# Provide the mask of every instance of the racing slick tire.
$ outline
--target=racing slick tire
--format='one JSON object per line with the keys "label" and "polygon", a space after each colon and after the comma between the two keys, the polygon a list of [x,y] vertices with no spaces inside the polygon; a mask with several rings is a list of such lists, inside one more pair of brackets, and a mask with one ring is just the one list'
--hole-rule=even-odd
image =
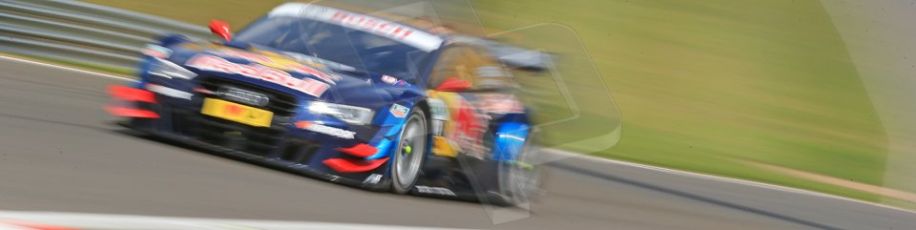
{"label": "racing slick tire", "polygon": [[531,146],[531,142],[530,137],[525,143],[521,153],[516,161],[512,162],[503,162],[497,165],[498,175],[498,189],[500,196],[495,203],[507,206],[517,206],[529,202],[535,194],[539,186],[539,172],[538,167],[529,163],[536,161],[537,150]]}
{"label": "racing slick tire", "polygon": [[391,172],[391,189],[394,193],[401,194],[405,194],[412,190],[420,175],[423,164],[425,160],[425,156],[429,149],[429,135],[427,118],[423,110],[419,107],[414,107],[410,113],[398,137],[398,142],[392,157],[392,161],[390,166]]}
{"label": "racing slick tire", "polygon": [[[538,166],[532,164],[532,162],[537,162],[537,149],[532,146],[534,133],[532,131],[526,139],[517,158],[510,161],[492,161],[481,165],[486,165],[479,171],[488,173],[479,174],[478,178],[482,185],[491,188],[480,192],[488,192],[477,196],[484,195],[482,202],[502,206],[520,206],[525,204],[532,200],[536,194],[539,187],[540,173]],[[496,134],[492,132],[487,132],[485,144],[492,149]]]}

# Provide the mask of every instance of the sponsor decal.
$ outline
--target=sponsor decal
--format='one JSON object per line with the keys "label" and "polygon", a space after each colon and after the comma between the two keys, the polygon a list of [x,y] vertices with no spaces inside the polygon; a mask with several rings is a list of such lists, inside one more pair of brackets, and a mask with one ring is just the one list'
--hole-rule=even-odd
{"label": "sponsor decal", "polygon": [[340,138],[347,139],[355,139],[355,132],[332,127],[310,122],[306,121],[300,121],[295,123],[296,127],[314,132],[328,135]]}
{"label": "sponsor decal", "polygon": [[276,55],[266,55],[231,49],[222,49],[211,53],[224,57],[241,59],[256,63],[264,66],[311,76],[315,77],[333,85],[340,77],[319,70],[291,59]]}
{"label": "sponsor decal", "polygon": [[427,101],[430,107],[432,122],[432,131],[434,135],[440,136],[444,135],[443,129],[445,122],[449,120],[448,110],[444,102],[442,100],[431,98]]}
{"label": "sponsor decal", "polygon": [[481,159],[489,152],[487,147],[482,142],[484,133],[486,132],[486,127],[489,117],[483,114],[478,113],[476,109],[466,100],[461,98],[454,104],[453,122],[454,120],[454,128],[451,133],[447,134],[449,139],[453,141],[464,154]]}
{"label": "sponsor decal", "polygon": [[429,104],[431,112],[432,118],[438,120],[448,120],[448,109],[445,102],[439,99],[434,98],[430,98],[427,102]]}
{"label": "sponsor decal", "polygon": [[381,81],[388,84],[392,84],[392,85],[397,83],[398,81],[398,79],[394,77],[388,75],[384,75],[380,77]]}
{"label": "sponsor decal", "polygon": [[396,39],[403,40],[417,31],[415,29],[388,21],[366,15],[356,14],[337,10],[333,12],[330,18],[323,18],[329,21],[337,23],[344,26],[365,31],[379,35],[385,36]]}
{"label": "sponsor decal", "polygon": [[370,174],[363,182],[363,184],[376,184],[381,181],[382,175],[378,174]]}
{"label": "sponsor decal", "polygon": [[438,36],[401,24],[370,16],[341,10],[308,4],[296,3],[287,3],[277,8],[269,13],[269,17],[282,16],[301,17],[335,24],[352,29],[366,32],[392,39],[425,51],[431,51],[439,48],[442,44],[444,40]]}
{"label": "sponsor decal", "polygon": [[269,97],[261,93],[251,91],[229,86],[222,86],[216,91],[216,95],[217,95],[223,98],[242,103],[257,106],[266,106],[269,102]]}
{"label": "sponsor decal", "polygon": [[390,113],[395,117],[400,118],[405,118],[409,112],[409,108],[406,107],[398,104],[393,104],[390,109]]}
{"label": "sponsor decal", "polygon": [[[486,114],[479,112],[476,107],[461,95],[454,93],[433,92],[429,101],[432,117],[432,130],[436,136],[444,137],[440,150],[444,150],[448,147],[465,155],[482,159],[489,153],[489,147],[483,144],[482,138],[492,117]],[[449,151],[442,151],[438,154],[447,154]]]}
{"label": "sponsor decal", "polygon": [[222,72],[232,74],[236,74],[266,81],[293,89],[319,98],[330,86],[323,82],[309,78],[300,79],[293,77],[287,72],[259,65],[247,65],[234,63],[226,60],[220,57],[209,55],[199,55],[190,59],[185,65],[202,70]]}
{"label": "sponsor decal", "polygon": [[451,190],[447,188],[441,187],[433,187],[418,185],[419,186],[415,186],[420,193],[437,195],[448,196],[456,196],[456,194]]}
{"label": "sponsor decal", "polygon": [[406,82],[406,81],[398,79],[394,77],[388,75],[384,75],[380,77],[380,81],[387,84],[391,85],[400,86],[404,86],[410,84]]}

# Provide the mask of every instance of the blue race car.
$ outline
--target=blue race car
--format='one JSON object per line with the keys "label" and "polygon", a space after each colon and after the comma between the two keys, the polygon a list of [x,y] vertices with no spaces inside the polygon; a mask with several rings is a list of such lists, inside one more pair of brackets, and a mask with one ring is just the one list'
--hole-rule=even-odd
{"label": "blue race car", "polygon": [[211,21],[211,31],[224,40],[219,42],[195,42],[179,35],[166,36],[145,49],[137,83],[129,86],[111,86],[109,92],[118,102],[106,108],[110,113],[127,119],[123,124],[132,129],[157,137],[194,145],[232,156],[349,185],[376,190],[465,198],[500,204],[518,204],[527,201],[537,185],[537,170],[533,164],[532,129],[528,110],[511,91],[517,87],[507,66],[538,70],[537,61],[515,55],[497,56],[494,52],[519,49],[486,40],[446,33],[440,28],[418,26],[333,8],[299,3],[288,3],[278,7],[234,36],[226,23]]}

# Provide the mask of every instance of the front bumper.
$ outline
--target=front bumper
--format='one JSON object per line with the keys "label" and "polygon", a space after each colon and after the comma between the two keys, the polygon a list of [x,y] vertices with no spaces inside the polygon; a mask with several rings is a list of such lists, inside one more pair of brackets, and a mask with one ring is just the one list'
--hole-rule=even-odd
{"label": "front bumper", "polygon": [[[187,144],[253,162],[349,185],[372,189],[382,189],[387,187],[383,178],[387,178],[387,158],[366,159],[377,151],[374,147],[366,144],[379,129],[370,126],[354,127],[346,127],[360,134],[351,139],[342,138],[298,128],[293,120],[296,114],[279,111],[269,127],[254,127],[206,115],[200,113],[203,98],[213,97],[197,92],[190,98],[176,98],[151,92],[143,88],[115,86],[108,90],[117,102],[107,110],[117,116],[130,118],[126,125],[132,129],[170,140]],[[275,112],[277,108],[265,108]]]}
{"label": "front bumper", "polygon": [[308,165],[282,159],[268,157],[227,147],[206,142],[186,136],[173,133],[157,131],[144,127],[135,126],[130,122],[121,123],[121,125],[134,131],[170,142],[184,144],[204,151],[208,153],[215,154],[249,162],[263,166],[281,170],[292,173],[320,179],[349,186],[376,191],[387,191],[389,187],[387,180],[380,180],[375,183],[367,183],[366,178],[362,178],[352,175],[343,175],[336,173],[314,168]]}

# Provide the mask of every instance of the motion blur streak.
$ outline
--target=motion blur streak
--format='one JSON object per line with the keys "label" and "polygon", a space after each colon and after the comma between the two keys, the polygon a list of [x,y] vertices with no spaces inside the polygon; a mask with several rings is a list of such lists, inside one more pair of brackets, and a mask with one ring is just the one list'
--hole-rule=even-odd
{"label": "motion blur streak", "polygon": [[51,212],[114,213],[125,215],[178,216],[190,218],[257,219],[468,228],[521,229],[798,229],[836,228],[851,229],[916,229],[916,214],[908,212],[823,196],[750,186],[623,165],[610,165],[595,161],[568,159],[552,163],[556,167],[547,167],[542,199],[532,204],[531,218],[495,225],[480,204],[367,192],[270,170],[181,147],[133,137],[106,123],[113,119],[97,108],[106,104],[105,86],[122,81],[4,58],[0,63],[0,130],[0,182],[0,203],[5,210],[39,210]]}
{"label": "motion blur streak", "polygon": [[425,227],[421,228],[405,226],[395,226],[314,222],[272,221],[231,219],[178,218],[174,217],[165,217],[126,215],[91,214],[85,213],[39,212],[5,211],[0,211],[0,229],[9,230],[68,230],[91,229],[147,229],[170,230],[201,229],[286,229],[307,230],[342,229],[346,230],[377,229],[389,230],[400,229],[410,230],[415,229],[448,230],[445,228],[435,228]]}
{"label": "motion blur streak", "polygon": [[[916,81],[913,77],[913,72],[916,68],[916,39],[916,29],[911,25],[916,19],[916,6],[913,1],[897,0],[869,1],[867,5],[860,1],[840,0],[822,0],[844,42],[857,69],[887,133],[889,145],[884,181],[886,187],[912,192],[916,192],[916,181],[913,177],[916,173],[916,122],[916,111],[912,99],[916,97]],[[916,203],[886,198],[884,202],[893,205],[912,208],[916,208]]]}

